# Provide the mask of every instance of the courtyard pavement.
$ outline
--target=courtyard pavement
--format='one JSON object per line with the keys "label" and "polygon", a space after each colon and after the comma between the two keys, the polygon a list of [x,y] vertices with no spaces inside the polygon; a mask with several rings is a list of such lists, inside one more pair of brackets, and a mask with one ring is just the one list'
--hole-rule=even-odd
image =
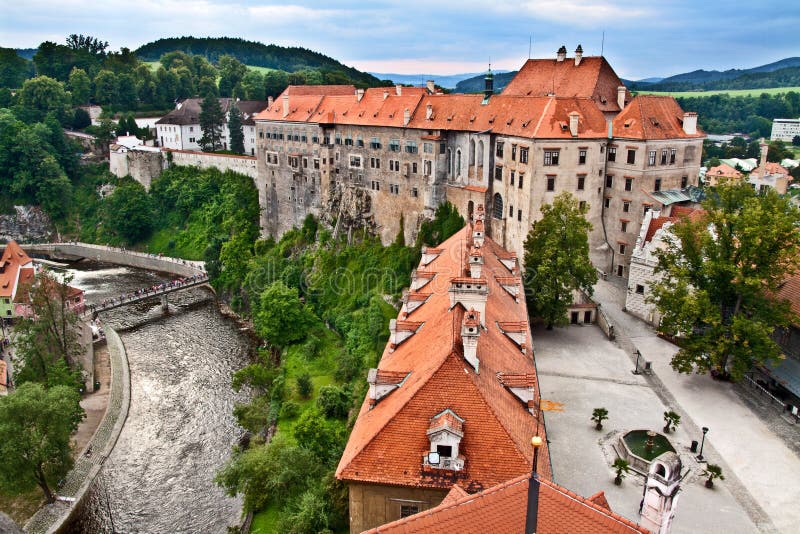
{"label": "courtyard pavement", "polygon": [[[627,353],[607,339],[598,327],[589,325],[567,327],[548,331],[540,327],[534,331],[534,347],[542,399],[563,403],[563,411],[546,411],[547,436],[550,442],[554,481],[586,497],[603,490],[613,511],[633,521],[639,522],[638,510],[643,491],[644,477],[631,472],[619,487],[613,484],[614,472],[611,465],[616,455],[613,448],[622,432],[635,429],[651,429],[661,432],[664,425],[662,412],[675,407],[665,405],[645,378],[631,373],[633,367]],[[682,493],[677,506],[672,533],[741,533],[758,531],[757,527],[723,481],[717,481],[713,490],[705,489],[702,467],[688,450],[691,440],[696,438],[682,425],[667,436],[682,459],[686,476],[682,484]],[[604,422],[602,431],[597,431],[590,418],[593,408],[606,407],[610,418]]]}
{"label": "courtyard pavement", "polygon": [[[622,487],[592,488],[592,482],[602,473],[604,453],[609,482],[613,474],[610,468],[613,452],[599,446],[607,433],[641,427],[659,430],[663,425],[661,413],[669,407],[684,417],[673,439],[686,467],[701,473],[702,468],[685,449],[694,440],[700,440],[700,426],[709,427],[704,454],[711,462],[722,466],[726,480],[717,482],[713,492],[703,487],[701,478],[688,477],[676,514],[674,532],[800,532],[800,460],[768,423],[748,406],[730,383],[718,382],[705,375],[681,375],[668,365],[678,347],[656,336],[649,325],[623,311],[626,288],[601,280],[595,287],[595,298],[615,326],[618,336],[614,344],[608,341],[596,326],[574,326],[548,332],[542,329],[533,334],[543,398],[565,403],[565,411],[547,413],[548,434],[553,444],[555,480],[588,496],[598,489],[605,489],[613,508],[630,519],[637,519],[639,497],[629,498],[626,485],[634,486],[630,477]],[[611,414],[603,432],[596,432],[588,420],[592,409],[605,406]],[[652,361],[653,377],[631,375],[636,348],[641,352],[643,360]],[[800,441],[800,428],[793,440]],[[582,469],[575,469],[584,462],[588,464]]]}

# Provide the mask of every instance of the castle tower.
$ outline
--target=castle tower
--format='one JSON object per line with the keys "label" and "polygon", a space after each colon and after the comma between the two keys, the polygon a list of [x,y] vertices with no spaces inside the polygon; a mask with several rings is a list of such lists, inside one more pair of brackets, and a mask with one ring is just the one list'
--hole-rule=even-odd
{"label": "castle tower", "polygon": [[673,452],[666,452],[652,461],[646,482],[640,512],[640,525],[656,534],[669,534],[679,496],[682,464],[677,454]]}
{"label": "castle tower", "polygon": [[484,97],[483,102],[484,104],[488,103],[489,99],[493,94],[493,74],[490,65],[484,79],[485,81]]}

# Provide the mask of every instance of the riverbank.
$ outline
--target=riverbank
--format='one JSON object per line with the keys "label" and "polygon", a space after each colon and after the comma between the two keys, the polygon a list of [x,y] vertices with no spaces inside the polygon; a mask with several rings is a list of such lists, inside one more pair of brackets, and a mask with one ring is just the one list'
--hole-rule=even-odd
{"label": "riverbank", "polygon": [[105,460],[112,451],[127,418],[131,398],[129,365],[125,348],[117,333],[111,328],[105,327],[110,368],[110,389],[108,406],[102,420],[90,440],[76,460],[75,465],[57,490],[59,496],[68,500],[43,506],[25,525],[25,531],[29,533],[56,533],[79,506],[100,470]]}

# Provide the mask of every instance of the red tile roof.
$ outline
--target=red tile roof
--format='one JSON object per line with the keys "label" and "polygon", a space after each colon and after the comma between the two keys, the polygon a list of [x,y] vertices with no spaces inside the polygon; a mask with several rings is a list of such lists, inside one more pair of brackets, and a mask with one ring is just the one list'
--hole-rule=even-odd
{"label": "red tile roof", "polygon": [[0,297],[12,297],[14,294],[14,289],[18,285],[17,281],[19,272],[21,267],[28,264],[32,261],[24,251],[15,241],[11,240],[6,246],[0,258]]}
{"label": "red tile roof", "polygon": [[792,311],[796,316],[800,317],[800,273],[797,273],[788,278],[778,289],[777,295],[780,300],[785,300],[789,302]]}
{"label": "red tile roof", "polygon": [[289,85],[278,98],[286,94],[292,96],[312,96],[335,95],[354,95],[356,91],[355,85]]}
{"label": "red tile roof", "polygon": [[742,178],[742,173],[733,167],[725,163],[721,163],[720,165],[713,167],[709,168],[706,173],[706,176],[711,177]]}
{"label": "red tile roof", "polygon": [[[583,57],[578,67],[572,58],[559,62],[553,59],[529,59],[502,92],[503,95],[531,96],[547,96],[588,98],[593,100],[600,110],[614,112],[620,110],[617,101],[618,87],[624,85],[607,61],[602,57]],[[626,91],[626,100],[630,100],[630,93]]]}
{"label": "red tile roof", "polygon": [[761,166],[761,165],[751,171],[750,176],[774,175],[789,175],[789,171],[784,167],[777,163],[773,162],[768,162]]}
{"label": "red tile roof", "polygon": [[673,97],[657,95],[638,95],[613,119],[613,135],[618,138],[645,139],[701,138],[706,136],[698,127],[696,134],[686,134],[683,129],[684,112]]}
{"label": "red tile roof", "polygon": [[[525,531],[529,475],[525,474],[473,495],[465,495],[463,490],[455,486],[440,505],[419,513],[367,531],[376,534],[431,532],[470,534],[501,533],[521,533]],[[636,532],[645,534],[649,531],[629,520],[610,511],[602,493],[587,499],[549,481],[542,479],[540,485],[537,524],[537,534],[612,534]]]}
{"label": "red tile roof", "polygon": [[[425,324],[420,330],[394,349],[387,345],[378,367],[380,371],[410,372],[404,383],[373,406],[366,397],[335,475],[341,480],[419,487],[450,488],[455,479],[470,492],[483,489],[530,471],[533,453],[529,440],[538,431],[543,434],[543,425],[498,379],[498,373],[529,374],[534,385],[536,371],[531,352],[524,353],[495,323],[528,321],[524,297],[517,301],[495,281],[494,273],[509,273],[497,257],[509,255],[489,238],[485,238],[483,274],[490,290],[484,314],[486,328],[480,331],[477,347],[479,373],[464,359],[460,335],[465,310],[461,305],[450,306],[450,281],[464,272],[465,260],[463,253],[471,243],[472,228],[468,225],[441,245],[440,254],[425,267],[426,271],[438,274],[423,288],[431,297],[413,312],[413,318]],[[423,468],[422,456],[431,449],[427,433],[431,418],[449,409],[463,420],[463,435],[458,452],[465,460],[464,470],[456,472]],[[543,474],[549,478],[549,455],[545,446],[540,455]],[[526,322],[526,337],[532,337]]]}

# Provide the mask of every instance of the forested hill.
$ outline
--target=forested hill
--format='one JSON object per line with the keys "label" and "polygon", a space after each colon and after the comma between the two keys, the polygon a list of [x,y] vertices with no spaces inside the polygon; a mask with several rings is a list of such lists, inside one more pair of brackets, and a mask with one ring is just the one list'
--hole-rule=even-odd
{"label": "forested hill", "polygon": [[[459,93],[476,93],[483,92],[485,87],[485,73],[480,75],[460,81],[456,85],[454,92]],[[494,93],[499,93],[508,84],[518,71],[510,71],[512,72],[495,73],[493,79],[493,87]]]}
{"label": "forested hill", "polygon": [[380,80],[372,75],[344,65],[331,57],[300,47],[285,47],[244,40],[239,38],[198,38],[197,37],[164,38],[144,45],[134,52],[139,58],[146,61],[158,61],[163,54],[175,51],[181,51],[189,54],[205,56],[210,62],[215,62],[223,55],[230,55],[247,65],[271,68],[291,72],[295,72],[304,69],[312,69],[326,71],[341,71],[354,81],[373,86],[379,85]]}
{"label": "forested hill", "polygon": [[633,90],[668,91],[747,89],[797,86],[800,81],[800,57],[793,57],[749,69],[732,69],[725,71],[713,71],[699,70],[668,77],[657,83],[648,83],[636,82],[629,87]]}

